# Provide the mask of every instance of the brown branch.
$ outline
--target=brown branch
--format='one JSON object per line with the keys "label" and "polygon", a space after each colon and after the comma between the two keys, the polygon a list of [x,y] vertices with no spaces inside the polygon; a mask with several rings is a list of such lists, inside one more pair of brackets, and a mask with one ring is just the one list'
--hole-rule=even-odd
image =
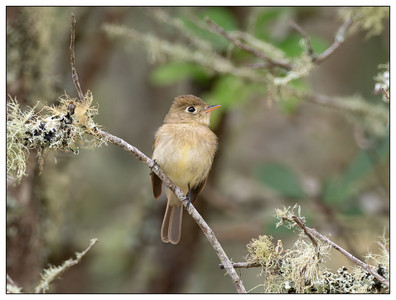
{"label": "brown branch", "polygon": [[[363,262],[344,249],[340,246],[329,239],[325,236],[318,232],[316,229],[305,226],[303,221],[294,215],[291,215],[292,219],[298,226],[304,230],[304,232],[311,240],[315,237],[328,244],[335,249],[340,252],[344,255],[350,260],[361,267],[373,276],[384,285],[389,288],[389,281],[384,278],[384,277],[380,275],[367,264]],[[300,224],[304,226],[302,228]]]}
{"label": "brown branch", "polygon": [[352,22],[352,20],[351,19],[347,19],[341,26],[338,30],[336,34],[335,39],[333,43],[330,47],[313,59],[313,63],[319,64],[321,63],[333,54],[344,42],[347,29],[351,26]]}
{"label": "brown branch", "polygon": [[[257,267],[261,267],[263,266],[259,263],[255,262],[233,262],[232,264],[234,268],[250,268]],[[220,269],[224,269],[225,268],[223,264],[219,264]]]}
{"label": "brown branch", "polygon": [[76,20],[74,15],[72,12],[71,36],[70,45],[71,62],[72,76],[72,77],[74,84],[78,94],[79,98],[82,103],[86,103],[83,92],[82,91],[78,77],[77,70],[76,70],[74,45],[75,39],[75,28]]}
{"label": "brown branch", "polygon": [[223,37],[236,46],[246,51],[251,53],[257,57],[267,62],[268,62],[269,66],[275,66],[283,68],[287,70],[291,70],[293,68],[292,67],[288,62],[278,61],[271,58],[262,52],[255,49],[244,43],[238,39],[234,37],[208,17],[204,17],[206,18],[204,19],[209,25],[213,31],[215,33]]}
{"label": "brown branch", "polygon": [[389,252],[386,248],[384,244],[378,241],[377,244],[382,248],[383,252],[387,254],[389,257]]}
{"label": "brown branch", "polygon": [[310,38],[306,32],[296,23],[292,20],[290,18],[289,23],[297,32],[298,32],[302,35],[306,43],[308,55],[314,60],[315,59],[315,55],[311,42]]}
{"label": "brown branch", "polygon": [[[171,191],[173,191],[182,203],[189,214],[195,221],[201,229],[216,252],[220,260],[229,274],[238,293],[246,293],[246,290],[232,265],[232,263],[227,256],[212,230],[194,207],[188,200],[186,196],[165,174],[155,162],[155,161],[149,158],[137,148],[129,144],[124,140],[99,129],[95,129],[92,133],[99,137],[100,137],[111,143],[120,147],[134,155],[138,159],[148,165],[152,172],[154,172],[165,184]],[[73,77],[78,94],[79,93],[81,101],[85,98],[81,98],[80,92],[82,93],[75,66],[74,57],[74,35],[75,19],[73,14],[72,16],[72,24],[71,43],[70,47],[72,58],[72,67]]]}
{"label": "brown branch", "polygon": [[311,241],[316,248],[318,249],[318,244],[315,238],[309,231],[305,225],[305,220],[303,220],[294,215],[291,216],[295,223],[301,228]]}
{"label": "brown branch", "polygon": [[390,98],[389,94],[386,89],[382,87],[381,89],[380,89],[387,99],[389,102]]}

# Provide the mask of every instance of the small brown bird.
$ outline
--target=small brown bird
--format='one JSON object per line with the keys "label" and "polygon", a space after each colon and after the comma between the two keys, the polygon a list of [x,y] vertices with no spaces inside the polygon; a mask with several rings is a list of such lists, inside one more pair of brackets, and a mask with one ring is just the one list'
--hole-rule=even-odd
{"label": "small brown bird", "polygon": [[[196,200],[204,187],[206,183],[209,171],[211,167],[217,146],[217,136],[209,129],[210,117],[210,112],[221,106],[219,105],[207,105],[201,98],[191,95],[183,95],[176,98],[164,120],[163,124],[156,133],[153,148],[153,155],[152,157],[165,173],[187,196],[192,203]],[[181,231],[183,207],[181,202],[173,192],[167,188],[166,195],[168,200],[166,210],[161,229],[161,238],[163,242],[175,244],[179,242],[181,235]],[[162,194],[162,181],[153,173],[151,173],[151,179],[154,197],[157,199]]]}

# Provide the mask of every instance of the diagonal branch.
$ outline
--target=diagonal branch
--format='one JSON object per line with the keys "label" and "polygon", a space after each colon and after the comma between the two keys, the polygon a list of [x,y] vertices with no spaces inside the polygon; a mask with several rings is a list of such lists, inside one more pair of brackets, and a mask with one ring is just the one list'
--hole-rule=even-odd
{"label": "diagonal branch", "polygon": [[319,64],[321,63],[334,53],[344,42],[345,40],[345,36],[348,29],[352,24],[352,20],[351,19],[347,19],[341,26],[338,30],[336,34],[335,39],[333,43],[330,47],[320,54],[313,59],[313,63]]}
{"label": "diagonal branch", "polygon": [[312,228],[305,226],[304,222],[295,215],[291,215],[292,220],[298,225],[311,240],[311,241],[315,240],[314,244],[316,245],[317,243],[314,237],[315,237],[324,242],[328,244],[335,249],[340,252],[344,255],[350,260],[361,267],[373,276],[384,285],[389,288],[389,281],[372,269],[372,267],[365,263],[360,260],[344,249],[340,246],[329,239],[325,236],[320,233],[314,228]]}
{"label": "diagonal branch", "polygon": [[205,20],[209,25],[214,32],[219,35],[224,37],[225,38],[230,42],[236,46],[246,51],[251,53],[257,57],[267,62],[269,66],[275,66],[283,68],[287,70],[291,70],[293,68],[292,67],[288,62],[278,61],[271,58],[264,53],[255,49],[252,47],[244,43],[240,40],[236,38],[235,38],[229,33],[209,18],[207,17],[206,16]]}
{"label": "diagonal branch", "polygon": [[292,20],[290,18],[289,23],[295,30],[301,34],[305,41],[307,49],[308,55],[314,60],[315,55],[311,42],[311,40],[307,33],[296,23]]}

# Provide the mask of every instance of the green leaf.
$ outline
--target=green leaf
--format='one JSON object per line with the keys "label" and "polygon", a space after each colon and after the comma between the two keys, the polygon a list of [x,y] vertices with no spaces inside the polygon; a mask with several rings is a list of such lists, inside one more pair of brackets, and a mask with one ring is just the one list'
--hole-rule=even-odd
{"label": "green leaf", "polygon": [[267,163],[260,166],[255,171],[256,175],[262,183],[276,191],[280,194],[285,197],[296,198],[305,198],[305,194],[301,187],[297,177],[290,169],[286,167],[281,164],[272,162],[273,163]]}
{"label": "green leaf", "polygon": [[205,69],[195,64],[184,62],[171,62],[164,65],[159,66],[152,72],[150,76],[150,80],[155,84],[160,85],[169,85],[188,78],[192,78],[198,81],[202,82],[208,79],[208,75]]}
{"label": "green leaf", "polygon": [[[300,34],[296,33],[292,33],[284,40],[278,45],[286,54],[287,56],[292,57],[299,57],[302,53],[306,51],[306,47],[303,43],[304,43],[303,38]],[[326,40],[318,36],[310,36],[310,42],[315,54],[319,54],[328,48],[329,44]]]}
{"label": "green leaf", "polygon": [[217,24],[227,31],[237,30],[237,24],[236,20],[229,10],[229,9],[222,7],[211,7],[206,10],[201,13],[200,12],[201,17],[208,17]]}
{"label": "green leaf", "polygon": [[319,36],[311,36],[311,44],[315,54],[319,54],[326,50],[330,45],[330,43],[326,40]]}
{"label": "green leaf", "polygon": [[221,76],[216,82],[211,92],[205,98],[209,103],[222,105],[224,109],[227,109],[234,104],[243,102],[248,97],[250,93],[253,89],[253,85],[247,84],[240,79],[236,77],[232,76]]}
{"label": "green leaf", "polygon": [[303,47],[302,49],[300,42],[302,36],[296,33],[292,33],[288,37],[278,44],[279,48],[284,51],[287,56],[290,57],[297,57],[301,55],[303,51]]}
{"label": "green leaf", "polygon": [[336,204],[344,202],[356,193],[359,182],[371,173],[375,164],[384,156],[389,154],[389,140],[387,137],[382,144],[376,150],[377,157],[371,157],[369,152],[365,150],[359,151],[346,170],[339,178],[331,180],[327,180],[324,185],[323,194],[323,198],[326,203]]}
{"label": "green leaf", "polygon": [[[284,12],[285,8],[275,7],[262,7],[260,13],[259,12],[257,18],[255,21],[254,36],[261,39],[269,39],[271,35],[272,26],[271,22],[276,21]],[[258,9],[260,8],[256,8],[254,9]]]}
{"label": "green leaf", "polygon": [[[232,76],[221,76],[214,84],[212,90],[208,93],[202,95],[203,99],[210,104],[220,104],[222,107],[218,110],[223,112],[231,107],[240,103],[246,100],[253,91],[256,92],[263,88],[261,84],[258,88],[256,84],[248,84],[244,82],[240,79],[236,77]],[[212,129],[216,127],[221,117],[221,113],[214,113],[211,117],[211,123]]]}

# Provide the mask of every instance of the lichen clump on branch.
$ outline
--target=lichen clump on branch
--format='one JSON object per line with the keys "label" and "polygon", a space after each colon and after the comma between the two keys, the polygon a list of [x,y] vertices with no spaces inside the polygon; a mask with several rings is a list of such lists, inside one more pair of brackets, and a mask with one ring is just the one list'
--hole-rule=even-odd
{"label": "lichen clump on branch", "polygon": [[[282,247],[282,240],[277,240],[276,247],[272,237],[265,235],[251,240],[247,245],[247,252],[246,261],[250,263],[258,263],[263,267],[259,275],[264,277],[264,282],[251,290],[255,292],[257,288],[262,286],[264,293],[388,293],[390,290],[364,269],[359,266],[348,268],[344,266],[340,267],[336,272],[331,272],[326,263],[330,259],[331,249],[330,245],[319,240],[315,244],[308,238],[304,232],[293,220],[293,216],[297,216],[299,220],[306,220],[301,214],[301,209],[299,205],[276,210],[276,216],[278,220],[277,227],[284,226],[289,229],[299,230],[300,234],[292,246],[287,249]],[[389,280],[389,241],[383,236],[381,243],[381,254],[369,254],[365,259],[371,261],[370,266],[386,279]]]}
{"label": "lichen clump on branch", "polygon": [[50,149],[71,152],[78,154],[79,146],[90,147],[97,147],[106,141],[94,135],[99,126],[94,122],[93,117],[98,114],[98,109],[92,105],[93,99],[92,93],[88,91],[85,96],[85,102],[79,101],[66,95],[60,96],[58,106],[46,106],[38,112],[36,112],[37,105],[33,108],[27,108],[24,112],[20,109],[19,104],[16,100],[10,100],[7,104],[7,178],[19,182],[26,172],[26,161],[29,155],[29,150],[34,149],[38,151],[39,162],[41,167],[43,163],[43,155]]}

